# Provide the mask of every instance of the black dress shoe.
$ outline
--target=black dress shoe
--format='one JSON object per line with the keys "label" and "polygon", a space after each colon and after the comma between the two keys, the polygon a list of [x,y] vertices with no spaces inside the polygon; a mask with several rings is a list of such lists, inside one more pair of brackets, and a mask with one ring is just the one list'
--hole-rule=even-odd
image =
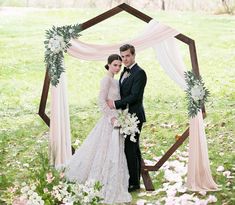
{"label": "black dress shoe", "polygon": [[140,187],[139,185],[130,185],[128,188],[128,192],[132,192],[141,188]]}

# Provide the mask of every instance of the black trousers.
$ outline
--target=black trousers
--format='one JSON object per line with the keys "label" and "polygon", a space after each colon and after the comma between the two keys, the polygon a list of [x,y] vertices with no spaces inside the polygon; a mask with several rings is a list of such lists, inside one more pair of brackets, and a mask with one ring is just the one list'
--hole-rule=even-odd
{"label": "black trousers", "polygon": [[[136,134],[135,138],[136,138],[137,141],[135,142],[130,141],[130,136],[127,136],[125,140],[125,153],[127,161],[128,168],[130,177],[129,180],[129,186],[133,185],[135,186],[139,186],[140,184],[141,165],[141,153],[139,143],[139,138],[140,134]],[[138,126],[139,130],[141,131],[143,123],[139,123]]]}

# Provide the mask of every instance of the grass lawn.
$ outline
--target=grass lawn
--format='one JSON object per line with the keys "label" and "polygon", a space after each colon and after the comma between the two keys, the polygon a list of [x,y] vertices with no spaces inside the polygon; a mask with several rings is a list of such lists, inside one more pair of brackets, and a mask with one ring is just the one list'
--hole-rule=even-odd
{"label": "grass lawn", "polygon": [[[82,23],[103,12],[105,10],[91,9],[22,9],[0,9],[0,135],[0,204],[2,199],[1,195],[7,187],[16,182],[20,183],[29,179],[29,171],[41,166],[37,158],[41,152],[47,155],[48,145],[48,128],[37,114],[45,72],[44,57],[44,45],[43,45],[45,30],[55,26]],[[144,11],[143,12],[161,22],[169,25],[195,40],[196,44],[200,71],[205,83],[212,94],[206,106],[207,114],[205,121],[208,143],[209,155],[213,177],[218,184],[222,185],[221,191],[210,193],[218,198],[216,204],[235,204],[235,189],[234,178],[228,178],[216,170],[218,166],[222,166],[234,176],[235,170],[235,147],[234,143],[235,131],[234,123],[235,119],[235,17],[226,15],[217,16],[201,13],[179,12]],[[148,76],[144,102],[147,116],[147,122],[142,130],[141,142],[143,157],[150,160],[157,156],[161,156],[175,140],[175,135],[180,134],[187,128],[188,122],[185,95],[168,77],[155,60],[155,55],[151,49],[137,53],[137,63],[144,68]],[[100,79],[105,75],[104,62],[91,62],[79,60],[66,55],[65,60],[67,71],[72,137],[73,142],[77,139],[82,141],[87,135],[99,118],[97,100]],[[133,37],[141,31],[145,23],[126,13],[121,13],[83,32],[81,39],[88,42],[104,44],[119,42]],[[133,193],[133,204],[142,199],[153,202],[161,198],[163,194],[151,195],[146,195],[143,188],[140,193]],[[165,181],[161,170],[158,175],[152,174],[153,181],[156,188],[160,188]],[[185,61],[190,69],[188,48],[184,45],[180,44]],[[189,140],[186,141],[179,150],[185,151]],[[50,103],[50,99],[47,106],[47,113]]]}

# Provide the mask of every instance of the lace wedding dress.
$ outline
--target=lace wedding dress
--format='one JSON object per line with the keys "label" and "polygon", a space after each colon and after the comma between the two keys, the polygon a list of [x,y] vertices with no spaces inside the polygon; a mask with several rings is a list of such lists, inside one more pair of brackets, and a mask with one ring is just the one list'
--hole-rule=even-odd
{"label": "lace wedding dress", "polygon": [[126,159],[124,152],[124,138],[119,135],[119,129],[113,129],[111,122],[111,118],[118,115],[117,114],[116,110],[112,110],[107,106],[106,99],[116,100],[120,99],[119,88],[118,81],[107,75],[101,82],[101,87],[99,97],[99,105],[103,115],[80,147],[73,156],[66,169],[65,174],[66,178],[71,181],[76,181],[80,183],[91,180],[100,181],[103,186],[102,189],[102,196],[104,199],[103,203],[109,204],[131,202],[131,196],[128,192],[128,184],[129,176]]}

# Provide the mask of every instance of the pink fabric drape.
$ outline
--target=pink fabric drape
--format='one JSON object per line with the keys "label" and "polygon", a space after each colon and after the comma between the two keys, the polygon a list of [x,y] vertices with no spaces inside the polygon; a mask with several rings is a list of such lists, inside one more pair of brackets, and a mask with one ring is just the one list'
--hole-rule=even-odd
{"label": "pink fabric drape", "polygon": [[200,111],[196,117],[190,119],[190,126],[189,135],[190,133],[189,142],[189,153],[188,170],[189,168],[187,175],[187,186],[190,190],[195,191],[211,191],[219,189],[217,185],[214,181],[211,175],[211,170],[210,170],[207,145],[205,130],[204,128],[202,112]]}
{"label": "pink fabric drape", "polygon": [[137,52],[143,50],[152,46],[168,38],[176,35],[180,33],[179,32],[167,26],[152,20],[147,25],[142,33],[134,39],[127,41],[125,41],[119,44],[109,45],[101,45],[84,43],[77,39],[73,39],[69,42],[73,45],[67,50],[68,53],[74,57],[85,60],[106,60],[106,59],[110,54],[115,53],[119,53],[119,47],[124,44],[127,43],[131,44],[135,46]]}
{"label": "pink fabric drape", "polygon": [[[217,190],[217,185],[212,178],[208,156],[208,151],[206,137],[203,122],[202,112],[199,112],[194,118],[190,118],[189,148],[188,172],[187,173],[187,184],[188,189],[195,191],[200,191]],[[178,47],[177,46],[175,38],[170,38],[159,43],[154,46],[157,56],[158,61],[170,78],[184,90],[187,88],[184,76],[184,71],[186,71],[186,67],[184,63]]]}
{"label": "pink fabric drape", "polygon": [[69,159],[71,158],[72,154],[71,147],[70,128],[69,109],[68,104],[66,78],[65,73],[62,73],[61,77],[60,78],[60,83],[56,86],[58,87],[52,86],[51,91],[51,104],[50,125],[49,148],[49,153],[50,163],[59,169],[65,166]]}
{"label": "pink fabric drape", "polygon": [[[68,53],[74,57],[85,60],[105,60],[111,53],[119,53],[119,47],[126,43],[130,43],[136,47],[137,52],[147,48],[152,47],[156,50],[158,60],[163,68],[170,78],[174,80],[182,89],[186,89],[186,83],[184,79],[184,72],[186,69],[179,51],[176,45],[174,37],[180,33],[167,26],[153,20],[152,19],[141,34],[134,39],[113,45],[97,45],[85,43],[78,40],[73,39],[69,42],[73,45],[68,49]],[[200,112],[194,119],[190,119],[189,154],[188,171],[187,184],[188,188],[195,191],[208,190],[217,190],[217,186],[211,175],[205,131],[204,132],[202,113]],[[54,95],[52,95],[52,101],[63,101],[63,98],[59,91]],[[56,136],[57,132],[52,127],[50,136],[52,141],[61,140]],[[63,130],[60,126],[68,126],[59,121],[57,125],[56,129]],[[55,115],[55,118],[51,118],[51,121],[58,121],[59,115]],[[58,112],[55,105],[52,111],[52,114]],[[65,86],[63,83],[64,79],[61,77],[60,82],[61,86]],[[70,141],[70,134],[68,134],[69,138],[68,141]],[[65,88],[61,89],[66,92]],[[65,118],[69,118],[69,115]],[[55,151],[54,154],[58,154]],[[53,146],[52,142],[51,146]]]}

